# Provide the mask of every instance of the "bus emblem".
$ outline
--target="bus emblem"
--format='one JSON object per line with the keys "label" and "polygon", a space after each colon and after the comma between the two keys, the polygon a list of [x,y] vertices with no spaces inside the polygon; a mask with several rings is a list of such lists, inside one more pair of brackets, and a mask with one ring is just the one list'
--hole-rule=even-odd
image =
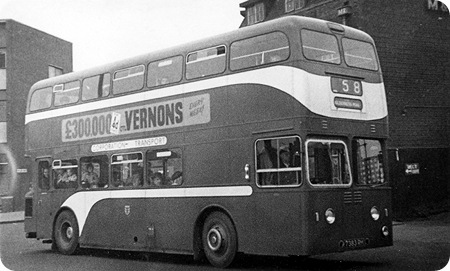
{"label": "bus emblem", "polygon": [[131,209],[129,205],[125,205],[124,210],[125,214],[128,216],[130,213]]}

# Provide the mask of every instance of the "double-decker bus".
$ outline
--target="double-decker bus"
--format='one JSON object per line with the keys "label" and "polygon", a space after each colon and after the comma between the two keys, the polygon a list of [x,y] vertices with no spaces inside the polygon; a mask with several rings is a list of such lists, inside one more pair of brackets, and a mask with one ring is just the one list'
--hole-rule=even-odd
{"label": "double-decker bus", "polygon": [[192,43],[135,57],[108,65],[63,75],[38,82],[30,89],[26,117],[26,152],[32,161],[33,191],[26,199],[25,226],[26,237],[46,241],[63,254],[73,254],[80,248],[98,248],[116,250],[191,254],[196,258],[206,257],[214,266],[226,267],[232,263],[237,253],[261,255],[312,255],[392,245],[391,193],[386,174],[387,106],[381,70],[372,38],[362,31],[326,21],[296,16],[277,19]]}

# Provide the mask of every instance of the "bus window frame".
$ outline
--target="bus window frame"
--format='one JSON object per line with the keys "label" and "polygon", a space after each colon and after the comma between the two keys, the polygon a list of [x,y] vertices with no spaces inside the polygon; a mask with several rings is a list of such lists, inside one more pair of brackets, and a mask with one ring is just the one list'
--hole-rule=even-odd
{"label": "bus window frame", "polygon": [[[185,63],[185,68],[184,73],[186,80],[197,80],[214,76],[221,74],[222,74],[227,70],[228,62],[229,49],[227,45],[225,44],[221,44],[219,45],[213,46],[206,48],[188,52],[186,55],[184,63]],[[208,60],[221,58],[222,56],[224,59],[224,67],[221,71],[204,75],[196,76],[188,76],[188,67],[189,65],[195,63],[199,63]],[[221,47],[223,47],[225,50],[223,54],[211,56],[204,57],[199,60],[199,59],[189,61],[189,57],[193,54],[197,54],[201,52],[207,51],[211,49],[217,49]]]}
{"label": "bus window frame", "polygon": [[[118,70],[115,70],[112,74],[111,83],[111,87],[110,94],[111,92],[114,96],[121,95],[126,95],[130,93],[139,91],[143,89],[146,84],[146,73],[146,65],[144,64],[139,64],[125,68],[122,68]],[[135,89],[122,91],[118,91],[115,86],[115,82],[139,76],[142,76],[142,81],[139,87]],[[141,67],[143,68],[142,72],[134,73],[130,75],[128,72],[128,75],[124,77],[116,78],[116,74],[127,70],[130,71],[134,68],[138,68],[136,67]]]}
{"label": "bus window frame", "polygon": [[[364,187],[379,186],[388,185],[389,182],[387,176],[387,166],[384,162],[386,161],[384,153],[387,151],[384,148],[385,144],[383,139],[378,138],[374,138],[356,137],[356,136],[352,138],[352,145],[353,153],[352,153],[354,165],[355,184],[360,187]],[[381,154],[381,161],[378,160],[378,163],[380,163],[382,168],[383,178],[383,182],[373,183],[362,183],[360,179],[360,166],[358,162],[359,158],[358,157],[358,148],[357,141],[359,140],[374,141],[378,142]],[[374,156],[370,157],[366,157],[365,159],[375,157]]]}
{"label": "bus window frame", "polygon": [[[229,67],[231,71],[238,71],[263,66],[288,60],[291,56],[291,50],[292,48],[289,37],[287,34],[280,30],[275,30],[268,32],[248,37],[237,40],[233,40],[230,44],[229,53]],[[283,35],[287,42],[287,47],[281,47],[267,51],[261,51],[247,55],[243,55],[236,58],[241,58],[246,57],[252,55],[261,55],[261,63],[255,65],[236,68],[232,68],[232,63],[235,58],[232,58],[233,46],[234,44],[250,40],[255,38],[267,36],[275,33],[279,33]],[[279,60],[264,62],[264,53],[269,53],[275,51],[281,50],[282,49],[287,49],[288,53],[286,58],[282,58]]]}
{"label": "bus window frame", "polygon": [[[81,84],[81,101],[84,103],[98,100],[107,98],[111,95],[112,91],[112,84],[111,79],[112,77],[110,72],[103,72],[105,73],[98,74],[83,78]],[[89,99],[85,99],[83,95],[84,91],[85,81],[96,77],[100,77],[103,76],[102,85],[102,95],[103,93],[103,89],[105,86],[105,82],[104,78],[107,74],[109,77],[109,90],[107,95],[93,98]],[[97,89],[97,93],[99,91],[98,87]]]}
{"label": "bus window frame", "polygon": [[[136,186],[126,186],[125,184],[125,180],[121,179],[122,184],[121,185],[117,185],[115,184],[114,175],[114,171],[113,169],[114,165],[122,165],[128,163],[142,163],[142,173],[141,177],[144,178],[145,169],[144,160],[144,153],[141,151],[134,151],[136,152],[117,153],[111,154],[110,159],[109,172],[109,187],[116,189],[138,189],[146,186],[144,182],[140,185]],[[128,155],[131,154],[139,154],[141,155],[141,159],[127,160],[123,160],[119,162],[113,162],[113,157],[121,155]],[[132,171],[130,168],[130,175],[128,178],[132,176]]]}
{"label": "bus window frame", "polygon": [[[305,142],[305,156],[306,177],[307,181],[312,187],[317,188],[350,188],[353,184],[353,175],[351,163],[349,153],[349,149],[347,145],[344,140],[337,139],[317,138],[308,138]],[[341,144],[344,146],[346,163],[348,167],[349,181],[347,184],[315,184],[311,182],[310,175],[310,167],[308,145],[311,142],[335,144]]]}
{"label": "bus window frame", "polygon": [[[343,54],[342,54],[344,62],[348,67],[375,72],[379,71],[380,69],[380,64],[378,58],[376,49],[374,44],[367,41],[365,41],[358,39],[346,37],[342,37],[341,41],[342,51]],[[346,58],[346,52],[344,44],[344,40],[347,40],[356,41],[370,45],[372,48],[372,50],[374,58],[373,60],[375,61],[377,69],[371,69],[357,66],[353,65],[349,65]]]}
{"label": "bus window frame", "polygon": [[[76,79],[76,80],[65,82],[58,84],[54,85],[52,88],[53,103],[52,104],[55,108],[58,107],[71,106],[76,104],[80,102],[81,91],[82,87],[80,80],[81,79]],[[77,99],[77,100],[72,102],[60,104],[56,104],[57,98],[57,94],[62,93],[68,92],[78,90],[78,94],[76,95]],[[78,83],[78,87],[77,87],[66,89],[66,85],[72,83]],[[62,90],[57,89],[57,88],[61,86],[62,86]],[[65,98],[64,97],[64,96],[60,98],[59,99]]]}
{"label": "bus window frame", "polygon": [[[80,183],[79,168],[79,160],[75,158],[71,159],[54,159],[51,166],[52,170],[52,174],[53,178],[52,183],[53,181],[53,186],[56,190],[73,189],[77,189],[80,187]],[[58,187],[56,178],[58,177],[58,174],[54,172],[57,170],[63,170],[72,169],[75,168],[76,170],[75,172],[77,176],[76,185],[75,187]],[[77,164],[65,165],[63,163],[63,161],[75,161],[76,163]]]}
{"label": "bus window frame", "polygon": [[[37,89],[35,89],[31,95],[29,103],[29,111],[31,112],[35,112],[47,110],[52,107],[53,103],[53,86],[46,86],[48,87],[44,87]],[[32,103],[34,106],[33,99],[33,98],[36,93],[44,90],[48,90],[49,92],[50,100],[48,106],[44,107],[34,108],[32,108]]]}
{"label": "bus window frame", "polygon": [[[323,32],[317,30],[313,30],[308,28],[303,28],[301,29],[300,30],[300,46],[302,54],[302,55],[305,59],[309,61],[313,61],[318,63],[329,64],[337,66],[341,65],[343,63],[342,56],[341,47],[341,43],[339,39],[334,35],[329,33]],[[302,36],[302,32],[304,31],[308,31],[317,33],[333,37],[336,41],[337,48],[337,52],[339,57],[339,62],[337,63],[332,62],[328,61],[323,61],[315,59],[312,59],[306,56],[304,48],[304,39]]]}
{"label": "bus window frame", "polygon": [[[182,65],[186,62],[184,61],[184,57],[181,53],[176,55],[159,59],[150,61],[147,65],[146,78],[145,83],[148,88],[154,88],[165,87],[171,85],[176,84],[182,81],[183,79],[184,69],[184,65]],[[171,81],[167,83],[163,83],[152,85],[149,84],[149,80],[150,76],[149,75],[151,70],[150,69],[150,65],[154,63],[162,63],[160,62],[171,60],[176,58],[181,58],[180,67],[181,65],[181,72],[177,81]]]}
{"label": "bus window frame", "polygon": [[[255,180],[256,186],[263,189],[268,188],[285,188],[300,187],[303,183],[303,170],[302,155],[303,151],[302,150],[302,138],[298,135],[287,135],[285,136],[277,136],[261,138],[256,139],[253,147],[255,168],[254,172],[255,176]],[[275,140],[290,139],[297,138],[299,142],[300,167],[289,167],[287,171],[285,168],[276,167],[269,169],[258,169],[258,156],[262,153],[258,153],[257,143],[260,141],[271,140]],[[297,184],[280,184],[264,185],[259,182],[258,173],[270,173],[272,172],[276,173],[291,172],[297,172]],[[277,146],[277,160],[279,160],[280,154],[279,146]]]}

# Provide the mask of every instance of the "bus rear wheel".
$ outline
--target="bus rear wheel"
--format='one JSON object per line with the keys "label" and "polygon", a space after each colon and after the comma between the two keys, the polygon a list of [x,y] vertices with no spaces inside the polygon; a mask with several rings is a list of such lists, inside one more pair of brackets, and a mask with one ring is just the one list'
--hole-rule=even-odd
{"label": "bus rear wheel", "polygon": [[214,266],[222,268],[228,267],[233,261],[236,255],[237,249],[237,235],[233,224],[228,216],[220,212],[214,212],[208,216],[204,224],[202,234],[202,239],[203,247],[206,257],[210,263]]}
{"label": "bus rear wheel", "polygon": [[73,213],[69,211],[64,211],[59,214],[55,223],[54,232],[54,239],[56,247],[60,253],[67,255],[73,254],[77,251],[79,243],[79,229],[77,221]]}

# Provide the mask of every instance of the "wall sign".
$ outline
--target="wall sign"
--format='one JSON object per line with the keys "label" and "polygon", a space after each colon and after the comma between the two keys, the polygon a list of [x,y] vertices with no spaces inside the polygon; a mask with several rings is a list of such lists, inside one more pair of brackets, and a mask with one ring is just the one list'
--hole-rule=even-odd
{"label": "wall sign", "polygon": [[405,165],[405,171],[406,175],[413,175],[420,174],[420,170],[419,163],[410,163]]}

